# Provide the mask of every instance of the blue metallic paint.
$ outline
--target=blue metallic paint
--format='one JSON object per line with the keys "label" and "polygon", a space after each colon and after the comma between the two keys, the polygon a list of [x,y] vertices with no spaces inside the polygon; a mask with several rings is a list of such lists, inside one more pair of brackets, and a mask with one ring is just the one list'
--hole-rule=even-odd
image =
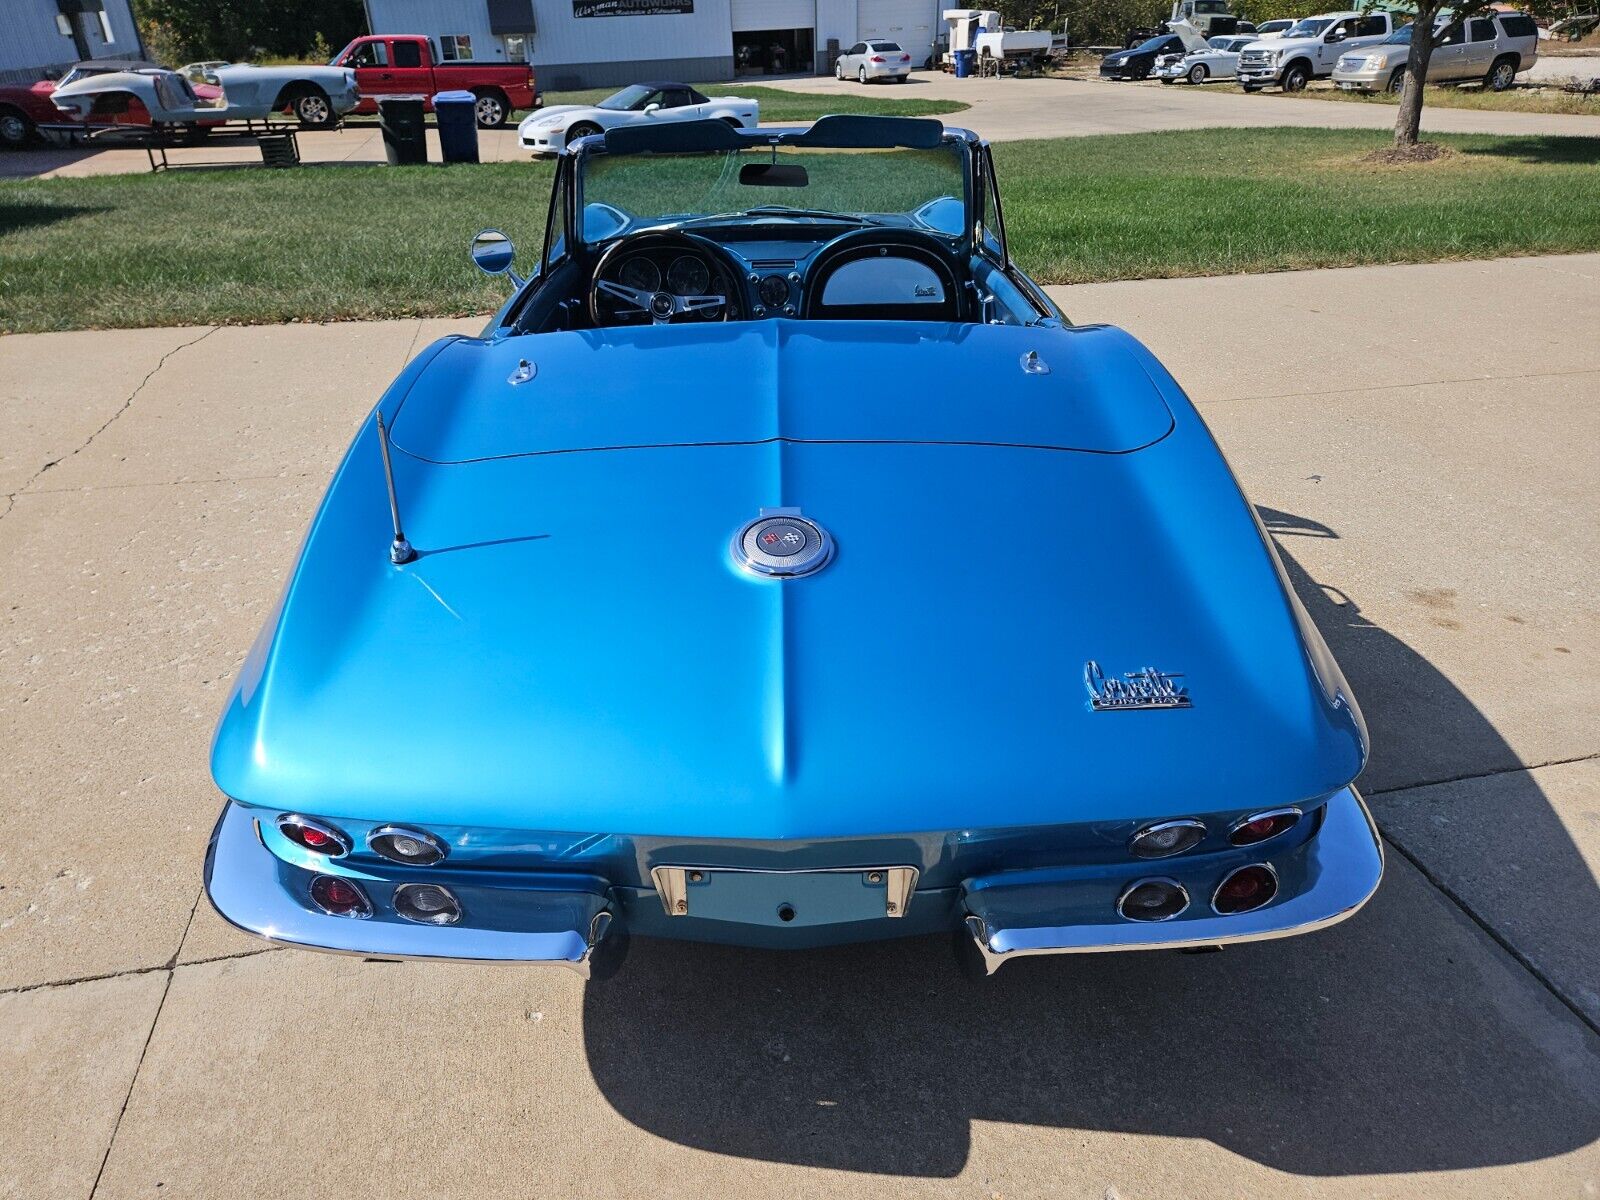
{"label": "blue metallic paint", "polygon": [[[689,326],[444,339],[415,358],[382,398],[414,562],[391,565],[375,421],[365,422],[333,480],[278,609],[249,656],[216,733],[212,776],[229,798],[206,865],[209,894],[230,921],[280,941],[373,954],[581,962],[602,909],[637,932],[772,945],[807,945],[955,928],[969,914],[990,968],[1008,953],[1228,941],[1326,923],[1354,911],[1376,885],[1382,856],[1351,782],[1366,759],[1366,731],[1339,670],[1290,589],[1274,550],[1192,404],[1147,349],[1113,328],[772,321]],[[914,864],[922,875],[906,918],[781,922],[666,916],[648,872],[663,863],[782,870]],[[726,551],[733,531],[764,508],[794,505],[836,538],[837,559],[818,575],[786,583],[741,572]],[[1081,677],[1089,658],[1111,673],[1151,666],[1183,673],[1192,709],[1093,713]],[[1152,873],[1189,880],[1197,905],[1160,927],[1123,921],[1112,910],[1122,887]],[[1280,897],[1256,913],[1220,919],[1204,903],[1227,869],[1265,859],[1280,871]],[[397,821],[426,828],[451,845],[448,862],[425,870],[386,863],[364,847],[371,827]],[[385,903],[395,884],[425,877],[464,896],[461,927],[404,924]],[[1205,819],[1208,838],[1194,851],[1152,864],[1130,858],[1126,840],[1144,822],[1181,815]],[[361,923],[312,912],[303,896],[315,870],[361,879],[379,911]],[[272,820],[285,811],[331,820],[356,840],[352,856],[331,862],[282,838]],[[1224,830],[1246,811],[1294,803],[1309,813],[1294,831],[1260,848],[1228,848]],[[869,366],[900,385],[871,392],[840,384]],[[1051,365],[1049,375],[1025,375],[1017,363],[1031,349]],[[529,384],[505,382],[521,357],[538,362]]]}

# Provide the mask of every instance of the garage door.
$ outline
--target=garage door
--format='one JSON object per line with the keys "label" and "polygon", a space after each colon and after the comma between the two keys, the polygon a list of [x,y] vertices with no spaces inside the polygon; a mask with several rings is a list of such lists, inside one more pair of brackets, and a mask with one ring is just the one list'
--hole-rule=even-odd
{"label": "garage door", "polygon": [[815,28],[815,0],[732,0],[731,9],[733,32]]}
{"label": "garage door", "polygon": [[880,38],[894,40],[913,53],[919,65],[934,40],[934,23],[938,10],[935,0],[859,0],[857,37],[861,39]]}

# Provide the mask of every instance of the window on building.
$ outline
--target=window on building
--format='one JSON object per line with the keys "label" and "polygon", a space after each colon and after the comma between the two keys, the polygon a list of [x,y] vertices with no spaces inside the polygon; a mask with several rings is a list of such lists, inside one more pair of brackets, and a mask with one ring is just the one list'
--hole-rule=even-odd
{"label": "window on building", "polygon": [[528,62],[526,35],[520,34],[514,35],[505,35],[502,40],[506,60],[510,62]]}
{"label": "window on building", "polygon": [[398,68],[417,68],[422,65],[420,47],[420,43],[416,41],[397,41],[393,43],[394,59],[394,65]]}
{"label": "window on building", "polygon": [[58,31],[61,36],[71,38],[73,32],[70,19],[65,13],[58,13],[55,18]]}
{"label": "window on building", "polygon": [[470,35],[441,35],[440,42],[442,59],[446,61],[468,61],[474,59]]}

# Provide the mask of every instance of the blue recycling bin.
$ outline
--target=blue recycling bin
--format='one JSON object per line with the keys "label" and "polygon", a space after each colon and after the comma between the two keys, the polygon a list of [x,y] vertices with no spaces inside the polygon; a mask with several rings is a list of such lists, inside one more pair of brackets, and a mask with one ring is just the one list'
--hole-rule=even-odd
{"label": "blue recycling bin", "polygon": [[470,91],[454,90],[437,93],[433,97],[433,104],[440,140],[442,161],[446,163],[478,163],[479,157],[476,116],[476,96]]}
{"label": "blue recycling bin", "polygon": [[956,50],[953,55],[954,63],[954,74],[956,78],[967,78],[972,75],[975,58],[974,50]]}

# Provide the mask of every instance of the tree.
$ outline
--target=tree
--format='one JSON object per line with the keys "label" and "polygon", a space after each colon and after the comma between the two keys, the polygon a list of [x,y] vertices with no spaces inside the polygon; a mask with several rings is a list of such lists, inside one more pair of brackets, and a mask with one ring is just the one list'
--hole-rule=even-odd
{"label": "tree", "polygon": [[215,59],[241,62],[259,56],[307,57],[319,43],[339,47],[367,30],[362,0],[136,0],[142,32],[159,31],[150,43],[153,52],[171,56],[170,67],[184,61]]}
{"label": "tree", "polygon": [[[1405,80],[1395,124],[1394,145],[1397,150],[1409,150],[1419,144],[1420,122],[1425,96],[1424,85],[1430,60],[1441,35],[1457,28],[1467,28],[1471,18],[1487,16],[1495,6],[1492,0],[1472,0],[1446,5],[1444,0],[1416,0],[1415,16],[1412,25]],[[1551,8],[1550,0],[1537,0],[1520,6],[1523,11],[1536,16],[1548,15]],[[1449,11],[1449,23],[1439,28],[1440,11]]]}

